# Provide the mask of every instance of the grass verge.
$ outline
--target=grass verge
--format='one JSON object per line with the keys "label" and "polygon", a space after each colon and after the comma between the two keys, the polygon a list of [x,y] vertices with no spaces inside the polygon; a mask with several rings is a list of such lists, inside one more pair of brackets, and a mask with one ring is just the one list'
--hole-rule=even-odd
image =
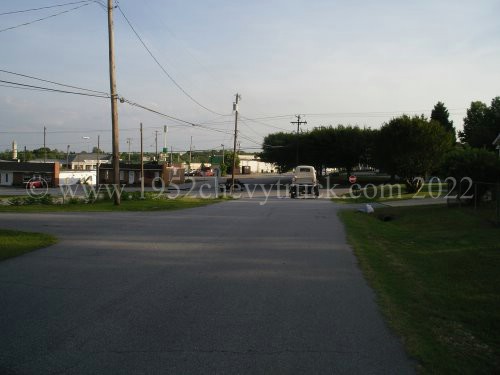
{"label": "grass verge", "polygon": [[112,201],[97,201],[93,203],[85,203],[81,202],[77,203],[57,204],[38,204],[14,206],[15,205],[4,205],[0,206],[0,212],[17,212],[21,213],[46,212],[99,212],[122,211],[149,211],[174,210],[204,206],[222,201],[225,199],[179,198],[177,199],[155,199],[122,201],[120,206],[115,206]]}
{"label": "grass verge", "polygon": [[[365,275],[377,293],[379,303],[390,324],[402,337],[409,354],[418,360],[420,372],[426,374],[445,374],[500,373],[500,273],[500,228],[494,226],[479,215],[474,215],[473,210],[431,206],[418,207],[392,208],[378,210],[373,216],[344,210],[340,215],[346,226],[349,242],[353,247]],[[384,222],[379,217],[393,218]]]}
{"label": "grass verge", "polygon": [[332,198],[332,201],[336,203],[345,203],[349,204],[354,203],[366,203],[383,202],[414,199],[433,198],[444,198],[447,193],[447,186],[443,184],[424,184],[423,188],[417,193],[405,193],[405,188],[403,184],[387,185],[369,185],[368,187],[355,191],[347,193],[337,198]]}
{"label": "grass verge", "polygon": [[56,237],[47,234],[26,232],[17,231],[0,229],[0,261],[13,257],[41,248],[57,243]]}

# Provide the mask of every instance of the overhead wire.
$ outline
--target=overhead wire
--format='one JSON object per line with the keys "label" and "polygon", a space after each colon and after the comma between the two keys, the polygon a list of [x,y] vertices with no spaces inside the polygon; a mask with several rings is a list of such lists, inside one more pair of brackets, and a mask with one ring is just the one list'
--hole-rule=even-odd
{"label": "overhead wire", "polygon": [[95,90],[88,89],[76,86],[61,83],[36,77],[19,73],[14,72],[2,69],[0,69],[0,73],[1,72],[22,77],[40,81],[42,82],[51,83],[59,86],[71,88],[100,94],[107,95],[109,96],[107,92]]}
{"label": "overhead wire", "polygon": [[148,53],[158,66],[163,72],[170,80],[183,94],[200,107],[212,113],[222,116],[228,116],[217,112],[209,108],[202,104],[191,95],[173,78],[159,61],[146,44],[134,27],[123,11],[119,5],[117,8],[120,12],[131,29],[142,45]]}
{"label": "overhead wire", "polygon": [[77,95],[93,97],[104,98],[110,98],[109,94],[103,95],[105,94],[94,94],[82,92],[79,92],[64,90],[50,88],[39,86],[24,84],[16,82],[8,81],[4,80],[0,80],[1,83],[20,86],[21,87],[25,87],[34,89],[38,89],[41,91],[57,92],[62,93]]}
{"label": "overhead wire", "polygon": [[54,14],[27,22],[13,26],[2,29],[0,29],[0,33],[3,32],[21,27],[26,26],[45,20],[64,14],[71,12],[86,6],[90,5],[90,4],[95,1],[88,1],[88,2],[70,9],[65,10]]}
{"label": "overhead wire", "polygon": [[82,3],[90,2],[90,0],[80,0],[82,1],[77,1],[60,4],[56,4],[54,5],[28,9],[11,11],[0,13],[0,16],[14,14],[36,11],[60,7]]}

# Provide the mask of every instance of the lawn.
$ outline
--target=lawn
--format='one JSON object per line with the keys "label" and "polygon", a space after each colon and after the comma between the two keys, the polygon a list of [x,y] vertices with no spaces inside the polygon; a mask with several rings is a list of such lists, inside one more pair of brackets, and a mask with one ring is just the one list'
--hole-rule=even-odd
{"label": "lawn", "polygon": [[500,373],[500,229],[470,209],[449,208],[440,206],[426,206],[407,208],[385,208],[369,215],[351,211],[342,211],[340,215],[346,226],[349,241],[357,255],[361,268],[377,294],[379,303],[390,324],[403,339],[409,354],[418,360],[420,372],[426,374],[447,374]]}
{"label": "lawn", "polygon": [[424,184],[423,188],[417,193],[406,193],[404,185],[400,184],[369,185],[368,187],[358,190],[357,192],[353,190],[353,193],[347,193],[337,198],[333,198],[332,201],[339,203],[367,203],[391,201],[412,199],[435,198],[444,198],[447,193],[447,186],[444,184],[436,184]]}
{"label": "lawn", "polygon": [[57,242],[55,237],[47,234],[24,232],[0,229],[0,261],[13,257],[41,248],[51,245]]}
{"label": "lawn", "polygon": [[148,211],[171,210],[199,207],[223,201],[223,199],[180,198],[175,199],[158,199],[130,200],[122,201],[120,206],[115,206],[112,201],[107,200],[103,201],[99,200],[94,203],[85,203],[81,202],[77,203],[55,204],[37,204],[14,206],[16,205],[0,205],[0,212],[66,212],[96,212],[119,211]]}

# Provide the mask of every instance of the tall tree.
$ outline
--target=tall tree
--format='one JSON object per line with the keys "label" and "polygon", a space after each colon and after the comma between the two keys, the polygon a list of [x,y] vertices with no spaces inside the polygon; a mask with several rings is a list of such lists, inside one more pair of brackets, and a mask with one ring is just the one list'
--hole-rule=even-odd
{"label": "tall tree", "polygon": [[500,97],[497,97],[492,100],[490,108],[485,103],[478,101],[472,102],[470,107],[467,111],[467,115],[464,119],[464,126],[463,131],[459,132],[459,136],[462,141],[472,147],[481,148],[485,148],[490,150],[494,150],[493,142],[500,132]]}
{"label": "tall tree", "polygon": [[404,180],[408,192],[412,193],[418,191],[422,185],[422,181],[417,177],[423,177],[427,174],[437,170],[444,155],[452,147],[452,134],[444,129],[437,121],[429,121],[423,116],[417,116],[411,117],[404,115],[390,121],[382,126],[377,137],[375,153],[378,167],[393,175],[397,175]]}
{"label": "tall tree", "polygon": [[438,122],[445,130],[451,132],[455,138],[455,129],[453,125],[453,121],[449,120],[449,114],[448,110],[443,102],[439,101],[434,107],[431,113],[430,119]]}
{"label": "tall tree", "polygon": [[263,150],[259,155],[263,161],[276,164],[281,172],[287,171],[295,167],[296,153],[296,148],[295,148],[297,139],[295,133],[290,133],[280,132],[267,135],[264,139],[263,144]]}

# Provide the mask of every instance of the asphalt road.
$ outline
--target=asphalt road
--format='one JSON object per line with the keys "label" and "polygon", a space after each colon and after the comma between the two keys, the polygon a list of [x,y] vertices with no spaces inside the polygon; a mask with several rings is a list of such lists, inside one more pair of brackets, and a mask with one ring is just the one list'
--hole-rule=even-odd
{"label": "asphalt road", "polygon": [[255,200],[242,199],[200,208],[173,212],[133,213],[0,214],[0,227],[54,233],[61,239],[57,245],[0,263],[0,374],[405,374],[414,372],[414,364],[405,354],[400,340],[389,331],[376,305],[374,294],[365,282],[350,248],[346,244],[344,231],[336,215],[337,206],[325,200],[272,199],[262,206]]}

